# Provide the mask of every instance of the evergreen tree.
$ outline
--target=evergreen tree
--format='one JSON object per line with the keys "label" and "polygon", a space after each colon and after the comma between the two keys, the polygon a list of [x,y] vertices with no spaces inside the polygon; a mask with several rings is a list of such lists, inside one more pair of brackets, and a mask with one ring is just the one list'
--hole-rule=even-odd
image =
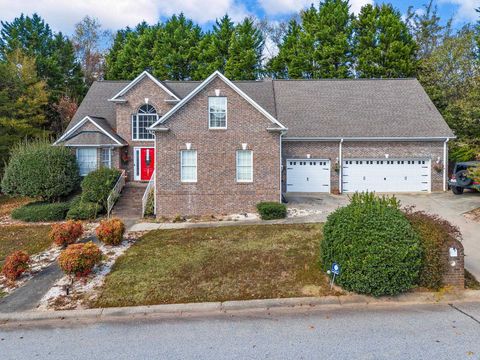
{"label": "evergreen tree", "polygon": [[215,24],[211,33],[206,34],[199,45],[198,56],[198,67],[193,77],[200,80],[207,77],[216,70],[224,73],[226,64],[229,57],[229,50],[233,33],[234,33],[235,27],[230,17],[227,14],[220,19],[217,19]]}
{"label": "evergreen tree", "polygon": [[0,63],[0,177],[3,172],[3,167],[8,157],[10,148],[17,142],[23,138],[43,134],[42,129],[45,123],[45,117],[44,108],[48,100],[45,81],[39,79],[37,75],[35,59],[26,55],[19,49],[15,49],[8,53]]}
{"label": "evergreen tree", "polygon": [[349,10],[348,0],[326,0],[321,2],[318,11],[313,6],[305,12],[302,18],[303,22],[303,26],[308,38],[313,39],[313,57],[316,67],[314,74],[315,78],[348,78],[351,60],[351,47],[350,43],[352,31],[351,25],[353,17]]}
{"label": "evergreen tree", "polygon": [[156,35],[156,40],[153,49],[153,60],[152,65],[153,69],[153,73],[158,79],[183,80],[191,79],[196,69],[199,42],[202,38],[202,32],[199,26],[195,24],[189,19],[182,14],[178,15],[173,15],[159,30]]}
{"label": "evergreen tree", "polygon": [[127,42],[128,35],[134,31],[128,27],[117,31],[114,38],[112,46],[106,55],[105,60],[105,78],[111,80],[121,79],[121,75],[122,70],[118,63],[118,59],[125,46]]}
{"label": "evergreen tree", "polygon": [[296,20],[290,20],[287,31],[279,48],[278,54],[269,61],[267,65],[268,70],[275,78],[296,79],[313,77],[313,61],[311,51],[312,46],[308,46],[305,35],[301,27]]}
{"label": "evergreen tree", "polygon": [[225,75],[232,80],[250,80],[257,79],[260,75],[262,71],[262,54],[264,41],[260,31],[255,26],[252,20],[247,17],[243,22],[237,25],[233,34],[232,37],[229,49],[229,57],[225,66]]}
{"label": "evergreen tree", "polygon": [[22,15],[11,22],[1,22],[0,39],[0,58],[5,59],[13,50],[20,49],[26,56],[35,58],[37,76],[47,82],[48,104],[44,107],[47,118],[46,127],[53,129],[58,128],[59,115],[56,111],[54,106],[62,96],[66,95],[80,101],[86,90],[83,80],[83,75],[80,64],[75,60],[75,53],[72,43],[61,33],[54,34],[48,25],[36,13],[31,17]]}
{"label": "evergreen tree", "polygon": [[357,18],[354,22],[354,53],[356,60],[355,69],[357,77],[368,78],[396,78],[413,76],[416,71],[416,44],[406,25],[402,19],[401,14],[397,11],[389,4],[383,4],[381,5],[367,5],[362,8]]}

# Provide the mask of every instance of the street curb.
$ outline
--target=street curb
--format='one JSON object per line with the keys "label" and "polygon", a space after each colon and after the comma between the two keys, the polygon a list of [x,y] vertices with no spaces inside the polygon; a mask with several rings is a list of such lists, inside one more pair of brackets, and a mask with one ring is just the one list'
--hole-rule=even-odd
{"label": "street curb", "polygon": [[392,297],[374,298],[362,295],[351,295],[316,297],[266,299],[236,301],[192,303],[106,308],[79,310],[49,311],[35,311],[8,313],[0,313],[0,324],[55,320],[110,319],[117,319],[131,317],[145,317],[151,315],[168,315],[176,317],[186,314],[219,314],[238,311],[254,311],[286,308],[291,309],[320,308],[324,307],[333,308],[340,308],[344,306],[361,306],[423,304],[443,304],[465,302],[480,302],[480,290],[467,290],[456,293],[410,293]]}

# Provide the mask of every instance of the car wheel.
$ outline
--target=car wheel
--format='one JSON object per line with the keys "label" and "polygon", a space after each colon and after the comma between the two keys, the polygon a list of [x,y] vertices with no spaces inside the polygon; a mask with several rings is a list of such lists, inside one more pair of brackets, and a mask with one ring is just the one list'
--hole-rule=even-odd
{"label": "car wheel", "polygon": [[467,170],[464,170],[460,171],[455,174],[456,180],[458,185],[463,186],[463,187],[468,186],[472,183],[472,179],[471,179],[467,177],[468,173]]}
{"label": "car wheel", "polygon": [[457,195],[459,195],[463,193],[464,192],[464,188],[456,186],[453,186],[452,188],[452,192]]}

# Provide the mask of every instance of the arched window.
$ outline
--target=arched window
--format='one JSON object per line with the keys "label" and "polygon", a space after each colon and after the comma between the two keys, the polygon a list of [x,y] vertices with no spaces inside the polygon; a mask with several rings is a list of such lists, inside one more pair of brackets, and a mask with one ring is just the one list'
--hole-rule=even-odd
{"label": "arched window", "polygon": [[158,117],[155,107],[149,104],[144,104],[139,108],[137,113],[132,115],[132,140],[149,140],[154,139],[154,134],[150,132],[146,129],[150,126],[156,121],[157,121]]}

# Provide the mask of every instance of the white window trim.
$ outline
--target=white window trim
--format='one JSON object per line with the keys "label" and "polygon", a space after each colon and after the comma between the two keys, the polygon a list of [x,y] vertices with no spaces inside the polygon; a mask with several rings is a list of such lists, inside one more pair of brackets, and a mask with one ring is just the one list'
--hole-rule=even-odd
{"label": "white window trim", "polygon": [[[228,101],[226,96],[209,96],[208,99],[208,125],[209,129],[214,130],[223,130],[227,129],[228,125]],[[223,127],[211,126],[210,111],[210,98],[224,98],[225,100],[225,126]]]}
{"label": "white window trim", "polygon": [[[191,149],[189,150],[185,149],[180,151],[180,179],[182,183],[196,183],[198,179],[198,154],[196,149]],[[184,180],[183,177],[183,152],[186,151],[195,152],[195,180]]]}
{"label": "white window trim", "polygon": [[112,168],[112,149],[108,147],[102,147],[104,148],[100,148],[100,162],[103,167],[104,160],[103,162],[103,151],[107,150],[108,152],[108,168]]}
{"label": "white window trim", "polygon": [[[77,164],[78,164],[79,150],[90,149],[95,149],[96,151],[95,162],[96,164],[95,169],[98,169],[98,148],[89,146],[91,147],[87,147],[77,148],[76,151],[76,158]],[[80,172],[80,165],[78,165],[79,169],[79,175],[83,177],[88,175],[90,173],[84,173]]]}
{"label": "white window trim", "polygon": [[[151,139],[142,139],[138,137],[139,132],[138,131],[138,115],[156,115],[156,119],[154,122],[158,121],[159,117],[158,114],[142,114],[136,113],[131,115],[131,131],[132,141],[144,141],[146,142],[151,141],[151,142],[155,141],[155,132],[152,132],[153,136],[153,138]],[[137,124],[137,137],[134,137],[134,122],[133,117],[135,117],[135,121]]]}
{"label": "white window trim", "polygon": [[[253,157],[253,151],[248,149],[242,150],[238,149],[240,150],[236,150],[236,170],[235,168],[236,174],[236,182],[239,183],[253,183],[254,174]],[[238,156],[239,152],[243,152],[242,151],[246,152],[246,151],[250,152],[251,158],[251,176],[250,180],[242,180],[238,179]]]}

